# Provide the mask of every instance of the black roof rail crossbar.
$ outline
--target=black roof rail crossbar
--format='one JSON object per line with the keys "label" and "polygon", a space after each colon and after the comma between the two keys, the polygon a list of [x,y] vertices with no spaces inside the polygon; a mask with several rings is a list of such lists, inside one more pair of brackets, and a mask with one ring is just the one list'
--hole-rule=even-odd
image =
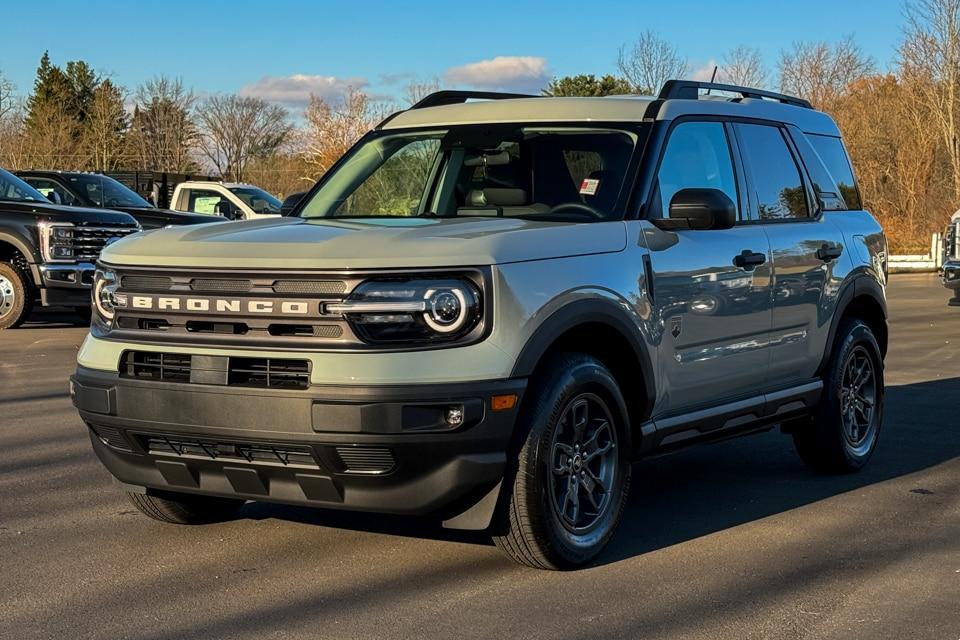
{"label": "black roof rail crossbar", "polygon": [[504,99],[527,98],[541,97],[535,95],[515,93],[492,92],[480,91],[441,90],[428,95],[410,107],[411,110],[445,105],[465,103],[469,99],[478,99],[495,100]]}
{"label": "black roof rail crossbar", "polygon": [[658,96],[661,99],[699,99],[699,90],[714,90],[740,94],[743,98],[769,99],[794,106],[811,109],[811,103],[804,99],[769,91],[741,86],[709,82],[682,80],[670,80],[665,83]]}

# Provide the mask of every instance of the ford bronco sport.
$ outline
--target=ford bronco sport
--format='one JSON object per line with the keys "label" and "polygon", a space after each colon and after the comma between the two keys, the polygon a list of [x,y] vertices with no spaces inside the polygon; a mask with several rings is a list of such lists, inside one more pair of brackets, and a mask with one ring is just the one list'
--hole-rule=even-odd
{"label": "ford bronco sport", "polygon": [[285,218],[144,232],[109,247],[101,258],[94,293],[96,313],[70,388],[98,456],[143,513],[163,522],[195,523],[227,518],[247,499],[429,517],[453,528],[487,530],[507,555],[534,568],[570,568],[590,562],[611,538],[622,515],[635,459],[692,444],[781,427],[810,468],[847,473],[865,465],[878,444],[884,393],[886,239],[863,205],[835,122],[800,99],[737,86],[671,80],[657,97],[552,98],[465,92],[439,92],[382,122],[341,159]]}

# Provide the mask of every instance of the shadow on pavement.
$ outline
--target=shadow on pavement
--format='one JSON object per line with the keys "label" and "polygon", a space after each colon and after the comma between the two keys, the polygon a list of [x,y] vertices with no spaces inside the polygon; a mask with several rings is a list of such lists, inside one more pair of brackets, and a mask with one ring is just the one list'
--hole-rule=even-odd
{"label": "shadow on pavement", "polygon": [[[644,460],[635,466],[632,495],[617,535],[598,560],[598,564],[608,564],[797,508],[866,486],[905,476],[960,456],[960,438],[956,426],[955,408],[945,398],[960,398],[960,377],[887,388],[884,426],[876,454],[861,473],[839,476],[821,476],[808,471],[795,453],[790,438],[775,431],[694,448],[666,456]],[[491,540],[482,532],[447,531],[427,519],[291,507],[251,502],[242,511],[243,517],[258,520],[275,518],[311,524],[392,535],[407,536],[489,545]]]}

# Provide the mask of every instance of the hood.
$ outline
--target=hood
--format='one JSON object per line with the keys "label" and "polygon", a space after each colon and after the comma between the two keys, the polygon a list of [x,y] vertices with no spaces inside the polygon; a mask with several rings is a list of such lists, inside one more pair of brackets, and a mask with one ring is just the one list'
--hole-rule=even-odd
{"label": "hood", "polygon": [[0,211],[8,213],[19,213],[33,216],[38,218],[43,217],[56,221],[69,222],[79,225],[87,224],[116,225],[136,225],[135,219],[123,212],[105,209],[86,208],[60,205],[44,202],[22,202],[0,201]]}
{"label": "hood", "polygon": [[[139,220],[143,217],[143,222],[163,222],[158,226],[173,225],[186,225],[211,223],[226,221],[222,216],[201,214],[149,207],[113,207],[116,209],[128,213]],[[152,224],[148,223],[143,226],[155,227],[159,224]]]}
{"label": "hood", "polygon": [[230,268],[347,269],[476,266],[619,251],[626,247],[626,230],[623,221],[587,223],[537,222],[514,218],[381,218],[341,220],[329,219],[272,218],[250,221],[163,229],[136,234],[109,246],[101,256],[104,261],[115,265]]}

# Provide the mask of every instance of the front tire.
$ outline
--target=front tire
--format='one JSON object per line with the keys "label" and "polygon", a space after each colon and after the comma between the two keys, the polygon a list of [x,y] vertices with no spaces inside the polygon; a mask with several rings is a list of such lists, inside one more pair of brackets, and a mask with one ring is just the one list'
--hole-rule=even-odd
{"label": "front tire", "polygon": [[882,423],[884,391],[882,355],[875,337],[869,326],[857,319],[846,319],[839,328],[836,342],[824,381],[823,397],[810,422],[798,426],[793,432],[793,439],[797,450],[803,461],[813,470],[825,473],[847,473],[859,470],[868,462],[876,448]]}
{"label": "front tire", "polygon": [[525,434],[508,494],[502,500],[498,535],[493,536],[496,546],[519,564],[542,569],[568,569],[582,566],[597,556],[611,539],[620,521],[629,489],[631,470],[626,406],[615,379],[602,363],[591,357],[579,354],[562,354],[548,360],[534,378],[518,424],[521,433]]}
{"label": "front tire", "polygon": [[190,525],[214,523],[231,519],[243,504],[245,500],[168,492],[151,491],[147,493],[127,492],[127,496],[138,510],[152,519],[166,523]]}
{"label": "front tire", "polygon": [[0,262],[0,330],[18,327],[26,320],[32,309],[34,300],[32,286],[26,274],[11,263]]}

